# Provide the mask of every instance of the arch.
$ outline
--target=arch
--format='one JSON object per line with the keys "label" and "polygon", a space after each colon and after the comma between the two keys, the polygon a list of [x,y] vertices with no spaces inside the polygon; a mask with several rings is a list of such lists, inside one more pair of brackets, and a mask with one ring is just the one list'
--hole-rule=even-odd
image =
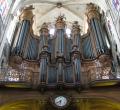
{"label": "arch", "polygon": [[[112,99],[104,98],[75,98],[77,99],[73,101],[71,105],[70,103],[70,107],[69,105],[68,108],[65,109],[68,110],[66,109],[72,110],[73,107],[74,109],[75,110],[120,110],[120,102],[114,101]],[[32,99],[26,99],[9,102],[6,103],[1,106],[0,105],[0,110],[46,110],[46,108],[52,109],[56,110],[56,108],[52,107],[51,103],[49,103],[49,100],[41,102],[39,99],[34,99],[34,98]]]}
{"label": "arch", "polygon": [[85,99],[80,99],[80,100],[77,104],[76,102],[77,110],[120,110],[120,103],[117,102],[109,99],[101,98],[83,98]]}
{"label": "arch", "polygon": [[32,99],[28,99],[26,100],[22,100],[11,102],[5,104],[0,107],[0,110],[42,110],[42,105],[43,107],[44,103],[40,103],[38,100]]}

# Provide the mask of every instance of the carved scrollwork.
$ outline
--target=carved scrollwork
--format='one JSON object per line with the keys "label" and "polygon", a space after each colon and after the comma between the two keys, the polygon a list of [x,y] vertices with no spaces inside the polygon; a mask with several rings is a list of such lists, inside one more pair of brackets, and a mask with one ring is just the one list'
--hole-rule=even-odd
{"label": "carved scrollwork", "polygon": [[58,29],[63,29],[66,25],[65,21],[64,20],[65,17],[63,16],[59,16],[56,21],[55,27]]}
{"label": "carved scrollwork", "polygon": [[100,18],[100,11],[99,13],[100,10],[98,6],[94,6],[96,5],[91,3],[89,5],[88,3],[86,10],[86,14],[88,18],[88,22],[89,21],[93,18],[101,19]]}

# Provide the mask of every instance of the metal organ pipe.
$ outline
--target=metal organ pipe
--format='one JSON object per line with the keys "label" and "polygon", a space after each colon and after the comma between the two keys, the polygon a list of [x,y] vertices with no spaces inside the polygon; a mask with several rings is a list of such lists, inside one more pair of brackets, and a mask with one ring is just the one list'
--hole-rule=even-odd
{"label": "metal organ pipe", "polygon": [[16,46],[19,44],[20,40],[20,38],[19,37],[23,30],[23,27],[25,24],[26,23],[22,22],[20,27],[20,31],[18,37],[17,43]]}
{"label": "metal organ pipe", "polygon": [[[48,66],[48,62],[47,64],[48,60],[48,38],[49,36],[48,31],[48,27],[46,23],[43,23],[42,27],[40,31],[41,35],[40,36],[39,48],[40,52],[39,55],[40,53],[40,59],[39,57],[40,61],[40,70],[39,79],[41,84],[45,84],[47,79],[47,74],[48,70],[47,72]],[[43,53],[44,51],[44,55]]]}
{"label": "metal organ pipe", "polygon": [[80,34],[76,34],[78,35],[73,35],[73,52],[75,48],[76,49],[79,51],[82,49],[80,49],[81,45],[81,40],[80,42],[81,38],[80,40]]}
{"label": "metal organ pipe", "polygon": [[107,52],[108,49],[107,44],[105,38],[107,39],[106,36],[107,33],[104,32],[106,31],[102,29],[102,25],[101,25],[100,21],[98,21],[99,29],[100,27],[101,36],[103,43],[105,52]]}
{"label": "metal organ pipe", "polygon": [[105,37],[103,33],[102,27],[100,23],[102,23],[99,21],[101,21],[100,17],[99,8],[93,4],[91,3],[92,4],[88,4],[87,9],[87,13],[86,14],[88,18],[89,26],[89,27],[91,31],[90,33],[91,33],[95,40],[94,43],[95,41],[96,47],[97,55],[104,53],[105,53],[105,52],[107,49],[107,45],[105,39]]}
{"label": "metal organ pipe", "polygon": [[91,38],[89,35],[90,39],[89,37],[90,43],[90,50],[91,54],[90,59],[93,59],[95,57],[93,48]]}
{"label": "metal organ pipe", "polygon": [[86,47],[87,51],[86,50],[87,53],[87,57],[90,58],[90,44],[89,37],[87,37],[87,49]]}
{"label": "metal organ pipe", "polygon": [[88,45],[87,49],[88,53],[88,58],[91,58],[91,54],[90,47],[91,49],[90,45],[91,41],[90,43],[90,37],[88,37]]}
{"label": "metal organ pipe", "polygon": [[65,58],[67,62],[70,62],[71,57],[70,54],[72,50],[72,44],[71,46],[72,42],[72,39],[65,38]]}
{"label": "metal organ pipe", "polygon": [[47,59],[46,58],[42,58],[40,61],[40,82],[42,83],[46,83],[46,80],[47,76],[46,78],[47,72]]}
{"label": "metal organ pipe", "polygon": [[66,66],[65,73],[64,72],[65,82],[68,83],[74,83],[75,81],[74,73],[73,68],[72,66],[72,69],[70,65],[68,66]]}
{"label": "metal organ pipe", "polygon": [[93,47],[92,49],[92,44],[90,36],[85,36],[87,37],[83,38],[83,55],[85,59],[93,59],[94,58]]}
{"label": "metal organ pipe", "polygon": [[56,37],[55,40],[56,40],[55,43],[55,51],[56,57],[62,57],[64,54],[65,48],[64,44],[65,46],[65,21],[64,21],[62,16],[58,17],[58,19],[56,21],[55,28],[56,26],[55,37]]}
{"label": "metal organ pipe", "polygon": [[78,23],[79,22],[74,22],[73,26],[72,27],[72,38],[73,42],[72,47],[72,53],[73,51],[72,56],[73,68],[74,66],[73,71],[75,78],[75,84],[80,84],[80,80],[81,76],[80,78],[81,74],[81,64],[80,57],[81,51],[80,53],[81,49],[80,51],[81,44],[80,31],[80,29]]}
{"label": "metal organ pipe", "polygon": [[21,26],[21,30],[19,34],[18,41],[16,46],[17,50],[16,49],[17,52],[16,53],[21,55],[22,54],[22,50],[24,46],[26,37],[27,37],[27,34],[30,28],[29,29],[30,23],[30,22],[26,20],[23,20],[25,21],[21,21],[23,22]]}
{"label": "metal organ pipe", "polygon": [[31,59],[31,54],[30,50],[31,50],[30,46],[31,40],[30,39],[32,38],[29,38],[29,45],[27,49],[27,56],[25,56],[25,58],[30,59]]}
{"label": "metal organ pipe", "polygon": [[81,69],[81,64],[80,59],[76,58],[74,61],[75,74],[76,72],[75,77],[76,83],[80,83],[80,79]]}
{"label": "metal organ pipe", "polygon": [[[60,83],[58,84],[63,83],[63,78],[64,72],[63,63],[61,59],[59,59],[58,63],[57,76],[57,82]],[[61,60],[61,61],[60,62],[60,60]]]}
{"label": "metal organ pipe", "polygon": [[100,50],[100,44],[99,40],[94,36],[97,36],[95,24],[94,26],[94,20],[91,20],[90,18],[90,20],[89,24],[88,22],[89,26],[90,29],[92,31],[87,33],[89,34],[85,34],[87,35],[83,38],[82,42],[83,40],[82,44],[83,52],[83,57],[86,59],[94,59],[96,55],[96,50],[99,54]]}
{"label": "metal organ pipe", "polygon": [[72,47],[72,51],[77,51],[81,52],[81,42],[80,33],[80,29],[78,23],[79,22],[74,22],[73,26],[72,27],[72,38],[73,42]]}
{"label": "metal organ pipe", "polygon": [[40,46],[39,44],[40,48],[40,52],[44,51],[48,51],[48,38],[49,36],[48,31],[48,27],[46,23],[43,23],[42,27],[40,31]]}
{"label": "metal organ pipe", "polygon": [[38,52],[37,47],[38,49],[38,43],[36,39],[31,36],[30,35],[29,42],[27,50],[27,54],[26,58],[29,59],[33,60],[37,60]]}
{"label": "metal organ pipe", "polygon": [[32,38],[32,42],[33,50],[33,59],[37,59],[38,53],[38,49],[37,51],[38,46],[37,45],[38,43],[36,39]]}
{"label": "metal organ pipe", "polygon": [[56,32],[56,49],[57,47],[56,51],[60,56],[64,54],[64,40],[65,30],[63,29],[57,29]]}
{"label": "metal organ pipe", "polygon": [[90,46],[89,44],[90,52],[90,59],[94,59],[95,57],[94,51],[92,43],[91,36],[89,36]]}
{"label": "metal organ pipe", "polygon": [[[33,14],[31,10],[31,7],[27,7],[27,8],[23,10],[20,16],[21,26],[20,25],[20,30],[18,36],[17,42],[15,48],[15,53],[16,55],[25,56],[24,54],[25,52],[23,51],[26,51],[26,47],[27,43],[25,42],[29,39],[26,37],[28,37],[30,30],[31,32],[31,28],[32,22]],[[16,42],[15,40],[14,42]]]}
{"label": "metal organ pipe", "polygon": [[33,42],[33,39],[31,39],[31,46],[30,44],[31,50],[31,58],[33,58],[34,51],[33,44],[34,46]]}
{"label": "metal organ pipe", "polygon": [[21,26],[20,22],[18,22],[15,28],[14,35],[13,33],[13,38],[11,44],[11,53],[14,54],[15,54],[15,49],[18,39],[18,33],[20,32],[20,28]]}
{"label": "metal organ pipe", "polygon": [[95,40],[96,44],[96,48],[98,55],[101,51],[101,46],[99,41],[97,37],[98,36],[96,32],[96,27],[95,29],[94,21],[92,20],[90,20],[91,27],[89,28],[91,28],[93,32],[92,31],[93,35],[93,36]]}
{"label": "metal organ pipe", "polygon": [[98,20],[93,18],[94,25],[96,30],[97,36],[96,36],[99,42],[101,53],[104,53],[104,48],[103,45],[104,47],[103,43],[101,34],[102,34],[100,31],[99,25],[98,24]]}

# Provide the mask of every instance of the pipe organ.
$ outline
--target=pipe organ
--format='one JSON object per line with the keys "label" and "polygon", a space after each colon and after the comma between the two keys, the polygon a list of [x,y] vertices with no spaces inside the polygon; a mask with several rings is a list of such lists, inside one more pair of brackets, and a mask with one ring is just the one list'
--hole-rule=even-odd
{"label": "pipe organ", "polygon": [[20,17],[21,23],[20,28],[16,37],[18,39],[14,41],[14,47],[11,48],[10,65],[14,68],[18,68],[23,64],[25,65],[26,71],[30,69],[34,77],[31,83],[38,86],[43,87],[47,87],[45,86],[52,88],[59,86],[72,87],[76,86],[79,87],[86,85],[88,85],[93,81],[105,79],[111,79],[110,75],[112,75],[111,66],[111,57],[109,53],[109,50],[106,44],[104,32],[106,34],[102,28],[100,15],[98,7],[92,4],[88,4],[86,14],[88,18],[88,24],[89,26],[88,33],[82,36],[81,36],[80,32],[80,28],[78,23],[77,21],[73,23],[71,32],[71,36],[72,37],[68,38],[65,30],[66,30],[66,22],[65,22],[63,17],[61,16],[58,17],[55,24],[55,32],[54,37],[50,37],[49,31],[47,23],[43,24],[40,30],[40,36],[37,38],[33,35],[32,30],[32,19],[33,15],[31,10],[27,9],[23,10],[23,12]]}

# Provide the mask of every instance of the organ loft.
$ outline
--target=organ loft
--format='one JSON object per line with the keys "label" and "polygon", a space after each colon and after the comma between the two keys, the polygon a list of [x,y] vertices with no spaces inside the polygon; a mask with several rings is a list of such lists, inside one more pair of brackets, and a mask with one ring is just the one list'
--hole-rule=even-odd
{"label": "organ loft", "polygon": [[[30,100],[30,105],[35,105],[35,109],[30,106],[29,110],[42,110],[55,109],[82,110],[107,110],[105,109],[114,110],[119,110],[106,104],[115,104],[120,107],[119,103],[112,103],[113,96],[116,100],[120,100],[119,90],[114,90],[114,86],[115,87],[119,85],[119,79],[117,78],[117,74],[113,72],[114,68],[112,62],[113,61],[111,49],[107,45],[107,39],[109,42],[109,36],[107,32],[103,27],[102,22],[102,18],[99,7],[91,3],[87,4],[86,13],[88,24],[88,33],[81,35],[80,24],[76,21],[72,22],[70,38],[67,36],[66,31],[67,24],[65,18],[61,15],[56,18],[54,23],[55,31],[54,35],[52,37],[49,33],[49,25],[47,22],[42,24],[41,28],[39,31],[39,36],[35,36],[32,29],[33,21],[33,17],[32,8],[28,7],[23,10],[19,18],[20,24],[16,32],[15,32],[11,46],[8,69],[4,70],[3,68],[4,75],[1,74],[1,85],[6,88],[12,88],[13,93],[9,98],[18,97],[21,99]],[[3,102],[7,102],[6,101],[3,94]],[[109,92],[105,91],[106,87]],[[13,88],[18,88],[15,90]],[[28,89],[27,91],[23,89]],[[22,97],[22,92],[24,94]],[[99,107],[98,103],[101,105]]]}

